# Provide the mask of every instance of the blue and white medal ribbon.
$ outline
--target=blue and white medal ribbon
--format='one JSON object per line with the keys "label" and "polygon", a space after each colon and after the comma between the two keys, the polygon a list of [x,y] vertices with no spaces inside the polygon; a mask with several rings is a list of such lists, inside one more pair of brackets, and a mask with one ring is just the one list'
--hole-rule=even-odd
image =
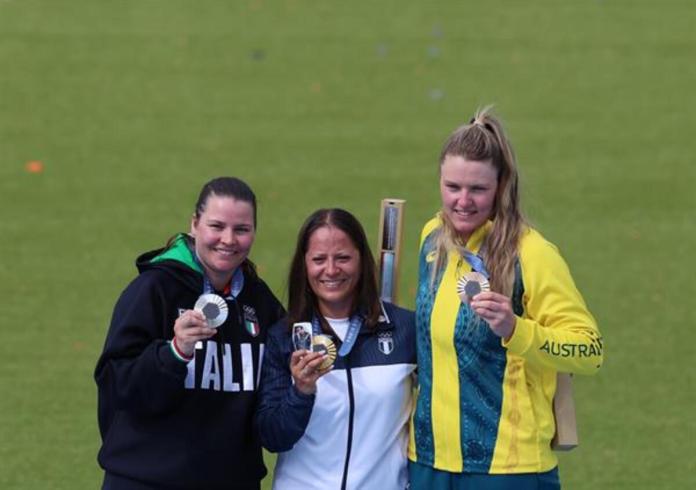
{"label": "blue and white medal ribbon", "polygon": [[[234,300],[239,295],[243,288],[244,284],[244,275],[241,267],[237,267],[229,283],[229,292],[225,296],[225,300]],[[203,290],[203,294],[215,294],[215,290],[211,283],[204,273]]]}
{"label": "blue and white medal ribbon", "polygon": [[457,293],[460,299],[464,303],[469,303],[474,296],[482,292],[490,291],[489,274],[481,257],[468,251],[464,250],[462,254],[471,267],[472,271],[467,273],[457,281]]}
{"label": "blue and white medal ribbon", "polygon": [[[339,357],[344,357],[348,355],[354,346],[363,323],[363,319],[360,315],[356,314],[351,316],[346,334],[338,353]],[[322,335],[320,323],[317,316],[315,315],[312,320],[313,336]]]}
{"label": "blue and white medal ribbon", "polygon": [[470,264],[472,271],[476,272],[483,275],[489,280],[489,274],[482,258],[477,254],[465,250],[463,251],[464,259]]}

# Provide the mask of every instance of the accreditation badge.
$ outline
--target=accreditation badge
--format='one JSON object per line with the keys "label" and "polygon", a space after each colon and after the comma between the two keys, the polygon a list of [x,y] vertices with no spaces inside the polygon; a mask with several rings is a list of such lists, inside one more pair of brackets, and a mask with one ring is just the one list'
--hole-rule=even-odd
{"label": "accreditation badge", "polygon": [[210,328],[217,328],[223,324],[226,320],[228,315],[228,307],[226,302],[223,298],[216,294],[208,293],[200,296],[197,300],[194,306],[194,310],[200,312],[205,316],[207,323]]}
{"label": "accreditation badge", "polygon": [[325,335],[314,335],[312,339],[312,351],[328,355],[319,366],[319,370],[323,371],[331,367],[335,361],[337,352],[336,347],[331,338]]}
{"label": "accreditation badge", "polygon": [[490,286],[486,277],[482,273],[472,271],[464,275],[457,283],[457,292],[461,301],[468,304],[474,296],[482,292],[486,292],[490,291]]}

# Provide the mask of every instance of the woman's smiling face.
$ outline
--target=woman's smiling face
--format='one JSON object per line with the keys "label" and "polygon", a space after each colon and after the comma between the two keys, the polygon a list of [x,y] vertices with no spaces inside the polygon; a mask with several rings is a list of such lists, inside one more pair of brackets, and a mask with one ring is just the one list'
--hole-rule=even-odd
{"label": "woman's smiling face", "polygon": [[253,207],[251,203],[224,196],[218,196],[212,193],[207,200],[204,210],[198,217],[194,216],[191,225],[191,234],[195,240],[195,248],[196,254],[203,267],[208,278],[216,289],[221,290],[228,284],[235,270],[247,258],[255,237],[254,216]]}
{"label": "woman's smiling face", "polygon": [[468,160],[462,156],[446,155],[440,167],[440,188],[443,211],[465,243],[473,232],[488,220],[492,215],[494,210],[498,181],[497,171],[489,161],[482,161]]}
{"label": "woman's smiling face", "polygon": [[360,281],[361,267],[359,251],[346,233],[336,227],[328,226],[322,226],[314,231],[309,238],[307,251],[305,255],[305,264],[309,286],[315,294],[320,312],[326,317],[335,318],[345,318],[350,315],[357,287]]}

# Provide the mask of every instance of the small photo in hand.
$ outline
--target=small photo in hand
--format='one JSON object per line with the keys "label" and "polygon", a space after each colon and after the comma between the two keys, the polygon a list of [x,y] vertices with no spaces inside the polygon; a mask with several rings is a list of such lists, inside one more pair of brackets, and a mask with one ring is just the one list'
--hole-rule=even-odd
{"label": "small photo in hand", "polygon": [[293,345],[295,350],[312,350],[312,325],[308,322],[300,322],[294,324],[292,328],[292,337]]}

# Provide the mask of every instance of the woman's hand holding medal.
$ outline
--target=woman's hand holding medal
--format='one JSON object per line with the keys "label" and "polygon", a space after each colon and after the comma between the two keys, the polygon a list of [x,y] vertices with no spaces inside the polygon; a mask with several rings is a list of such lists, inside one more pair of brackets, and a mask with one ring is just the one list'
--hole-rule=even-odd
{"label": "woman's hand holding medal", "polygon": [[186,356],[193,356],[195,345],[198,341],[207,339],[215,335],[216,329],[210,328],[205,315],[201,312],[193,310],[187,310],[179,316],[175,322],[174,327],[175,340],[177,348]]}
{"label": "woman's hand holding medal", "polygon": [[290,369],[296,388],[302,393],[308,395],[316,393],[316,383],[319,378],[331,370],[331,367],[322,370],[320,367],[327,357],[327,354],[320,352],[313,352],[306,350],[297,350],[292,353],[290,361]]}
{"label": "woman's hand holding medal", "polygon": [[501,294],[489,291],[485,291],[477,294],[471,299],[470,306],[477,315],[487,322],[494,334],[507,340],[512,336],[516,322],[516,318],[512,309],[511,299]]}

